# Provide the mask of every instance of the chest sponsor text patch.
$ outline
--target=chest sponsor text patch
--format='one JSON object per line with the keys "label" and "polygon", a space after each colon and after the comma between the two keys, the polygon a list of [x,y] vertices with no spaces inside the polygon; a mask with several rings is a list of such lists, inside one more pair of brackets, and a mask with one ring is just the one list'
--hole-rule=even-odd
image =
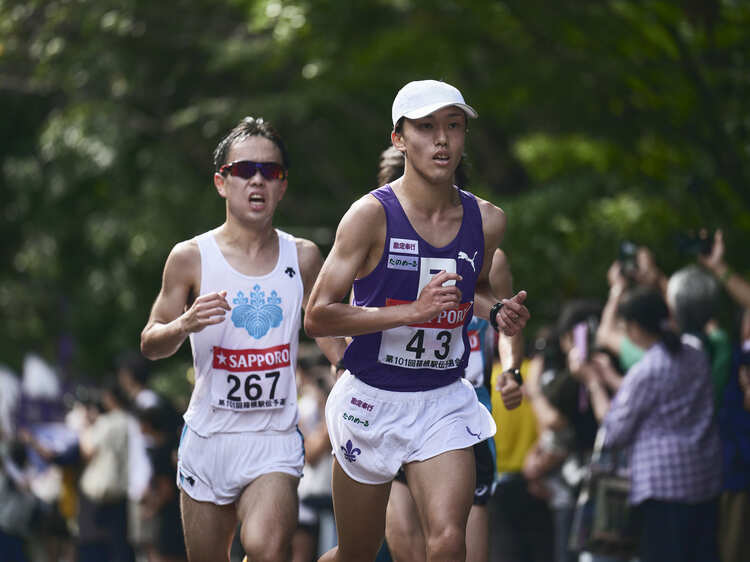
{"label": "chest sponsor text patch", "polygon": [[396,238],[390,238],[389,252],[418,255],[419,253],[418,241],[416,240]]}
{"label": "chest sponsor text patch", "polygon": [[419,268],[419,256],[410,256],[389,254],[386,268],[413,271],[417,271]]}

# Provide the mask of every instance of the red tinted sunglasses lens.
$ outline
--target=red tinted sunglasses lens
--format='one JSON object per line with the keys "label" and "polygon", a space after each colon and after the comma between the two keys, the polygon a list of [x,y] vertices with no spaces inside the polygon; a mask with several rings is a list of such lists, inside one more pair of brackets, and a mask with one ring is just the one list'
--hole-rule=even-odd
{"label": "red tinted sunglasses lens", "polygon": [[272,162],[266,162],[258,163],[251,161],[238,161],[221,167],[222,173],[228,170],[231,175],[239,177],[243,179],[248,179],[254,176],[258,169],[262,176],[268,180],[281,180],[285,178],[286,174],[282,165]]}
{"label": "red tinted sunglasses lens", "polygon": [[260,163],[256,165],[264,177],[269,180],[281,180],[285,178],[286,174],[284,168],[280,164],[276,163]]}

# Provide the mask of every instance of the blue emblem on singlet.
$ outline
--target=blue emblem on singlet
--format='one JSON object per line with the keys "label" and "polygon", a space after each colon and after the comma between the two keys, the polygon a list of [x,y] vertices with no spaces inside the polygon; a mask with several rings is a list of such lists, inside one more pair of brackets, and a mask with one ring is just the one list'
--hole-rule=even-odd
{"label": "blue emblem on singlet", "polygon": [[278,327],[281,323],[283,318],[283,312],[280,306],[281,300],[276,291],[272,290],[270,296],[266,299],[265,294],[257,283],[248,297],[240,290],[233,302],[236,306],[232,311],[231,320],[236,327],[246,329],[249,335],[256,339],[260,339],[272,328]]}

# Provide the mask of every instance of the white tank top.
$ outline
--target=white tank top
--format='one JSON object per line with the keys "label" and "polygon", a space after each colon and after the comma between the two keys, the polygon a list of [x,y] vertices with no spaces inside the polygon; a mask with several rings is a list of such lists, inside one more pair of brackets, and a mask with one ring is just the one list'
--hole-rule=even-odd
{"label": "white tank top", "polygon": [[201,256],[201,295],[226,290],[230,308],[222,322],[190,335],[195,371],[195,386],[184,419],[192,430],[204,437],[219,432],[276,431],[285,432],[295,427],[298,418],[295,374],[303,295],[303,289],[294,237],[277,229],[279,244],[278,262],[269,274],[259,277],[247,276],[234,269],[226,260],[215,239],[215,230],[195,237]]}

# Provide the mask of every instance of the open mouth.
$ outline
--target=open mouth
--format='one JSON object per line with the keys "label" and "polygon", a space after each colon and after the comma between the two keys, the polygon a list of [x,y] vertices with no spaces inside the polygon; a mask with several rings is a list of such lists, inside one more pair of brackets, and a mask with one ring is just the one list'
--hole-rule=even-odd
{"label": "open mouth", "polygon": [[434,160],[441,163],[448,163],[450,160],[450,156],[447,154],[443,153],[439,153],[434,156],[433,157],[433,161]]}
{"label": "open mouth", "polygon": [[265,208],[266,201],[265,197],[261,194],[251,194],[248,199],[249,204],[251,209],[256,210],[261,210]]}

